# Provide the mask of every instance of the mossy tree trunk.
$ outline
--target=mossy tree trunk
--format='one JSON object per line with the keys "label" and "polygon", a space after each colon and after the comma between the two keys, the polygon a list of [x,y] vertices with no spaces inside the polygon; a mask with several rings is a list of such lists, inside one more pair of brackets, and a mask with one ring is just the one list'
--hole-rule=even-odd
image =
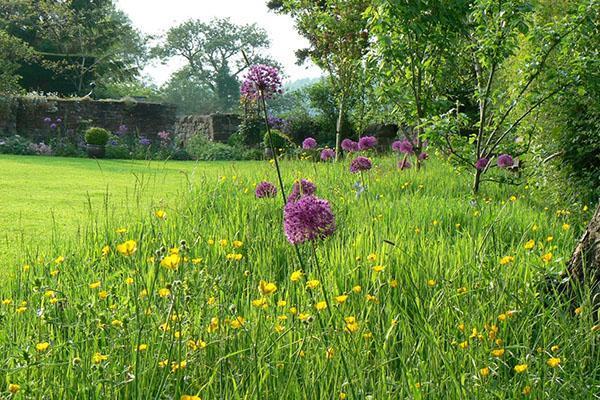
{"label": "mossy tree trunk", "polygon": [[565,289],[571,291],[578,285],[588,282],[591,286],[592,304],[596,313],[600,305],[600,203],[596,209],[594,215],[588,225],[583,235],[578,243],[568,264],[565,278],[561,283]]}

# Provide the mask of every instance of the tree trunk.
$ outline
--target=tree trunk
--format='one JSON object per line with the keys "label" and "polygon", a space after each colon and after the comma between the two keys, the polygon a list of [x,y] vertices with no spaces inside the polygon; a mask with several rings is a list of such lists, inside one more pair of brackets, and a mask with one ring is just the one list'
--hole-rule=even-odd
{"label": "tree trunk", "polygon": [[478,192],[480,187],[481,181],[481,177],[482,171],[478,169],[477,169],[475,173],[473,187],[473,191],[476,195]]}
{"label": "tree trunk", "polygon": [[589,282],[591,292],[594,315],[600,305],[600,204],[598,204],[595,212],[584,233],[576,247],[568,264],[564,279],[560,283],[563,289],[567,290],[572,293],[577,286]]}

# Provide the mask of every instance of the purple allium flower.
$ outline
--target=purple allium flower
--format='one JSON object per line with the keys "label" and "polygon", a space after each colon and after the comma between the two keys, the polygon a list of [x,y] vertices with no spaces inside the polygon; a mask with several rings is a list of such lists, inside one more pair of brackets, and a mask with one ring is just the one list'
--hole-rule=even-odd
{"label": "purple allium flower", "polygon": [[344,151],[349,152],[355,152],[359,150],[359,144],[356,142],[350,139],[344,139],[341,143],[341,147]]}
{"label": "purple allium flower", "polygon": [[377,139],[373,136],[364,136],[359,139],[358,146],[360,150],[366,150],[371,149],[375,147],[377,143]]}
{"label": "purple allium flower", "polygon": [[429,155],[427,152],[422,152],[418,155],[418,159],[422,161],[428,159]]}
{"label": "purple allium flower", "polygon": [[322,161],[327,161],[331,159],[335,158],[335,150],[333,149],[326,148],[321,151],[320,157]]}
{"label": "purple allium flower", "polygon": [[292,191],[288,197],[287,202],[295,202],[303,196],[307,196],[312,195],[316,192],[317,187],[314,183],[306,179],[301,179],[300,182],[297,181],[293,184]]}
{"label": "purple allium flower", "polygon": [[413,145],[409,140],[405,139],[403,140],[399,140],[392,143],[392,148],[394,151],[403,153],[408,154],[412,154],[414,150],[414,146]]}
{"label": "purple allium flower", "polygon": [[141,136],[139,140],[139,144],[143,146],[149,146],[151,143],[150,139],[144,136]]}
{"label": "purple allium flower", "polygon": [[308,150],[313,149],[317,147],[317,142],[314,138],[310,137],[306,137],[302,143],[302,148],[306,150]]}
{"label": "purple allium flower", "polygon": [[334,216],[328,201],[316,197],[312,195],[302,197],[299,201],[287,203],[284,209],[284,231],[288,241],[292,244],[300,244],[306,242],[324,238],[333,234],[336,226]]}
{"label": "purple allium flower", "polygon": [[123,124],[119,126],[117,132],[115,133],[117,136],[121,136],[125,135],[128,131],[128,126]]}
{"label": "purple allium flower", "polygon": [[258,99],[261,93],[261,91],[265,98],[270,98],[276,93],[282,93],[282,81],[277,68],[268,65],[258,64],[250,67],[250,68],[240,89],[242,96],[250,100],[254,100]]}
{"label": "purple allium flower", "polygon": [[497,162],[498,167],[503,168],[505,168],[510,167],[514,165],[514,162],[513,157],[507,154],[503,154],[498,157]]}
{"label": "purple allium flower", "polygon": [[51,123],[51,121],[52,121],[50,117],[45,117],[43,120],[43,122],[47,124]]}
{"label": "purple allium flower", "polygon": [[271,128],[279,130],[283,130],[286,124],[285,120],[281,118],[273,116],[269,116],[268,119],[268,124]]}
{"label": "purple allium flower", "polygon": [[412,167],[412,165],[409,160],[405,159],[404,159],[400,161],[399,160],[398,167],[401,171],[402,170],[408,169]]}
{"label": "purple allium flower", "polygon": [[277,192],[277,188],[271,183],[267,181],[263,181],[256,185],[255,192],[255,196],[258,198],[271,198],[276,196]]}
{"label": "purple allium flower", "polygon": [[54,129],[53,130],[57,128],[57,124],[56,123],[52,123],[51,125],[50,123],[50,129]]}
{"label": "purple allium flower", "polygon": [[157,133],[158,137],[163,141],[168,141],[170,137],[170,133],[166,131],[162,131]]}
{"label": "purple allium flower", "polygon": [[489,159],[484,157],[485,158],[480,158],[476,161],[475,166],[476,169],[482,171],[480,170],[484,170],[487,166],[489,162]]}
{"label": "purple allium flower", "polygon": [[370,159],[366,157],[360,156],[352,160],[350,166],[350,172],[355,173],[362,171],[370,170],[372,166],[372,163]]}
{"label": "purple allium flower", "polygon": [[56,119],[56,123],[62,123],[62,119],[60,117]]}

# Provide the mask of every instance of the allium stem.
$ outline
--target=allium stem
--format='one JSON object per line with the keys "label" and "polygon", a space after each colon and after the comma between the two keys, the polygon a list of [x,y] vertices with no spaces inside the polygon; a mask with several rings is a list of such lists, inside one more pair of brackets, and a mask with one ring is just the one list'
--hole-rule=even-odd
{"label": "allium stem", "polygon": [[277,153],[275,148],[273,144],[272,135],[269,124],[266,103],[264,94],[262,90],[260,90],[260,97],[262,105],[264,118],[268,135],[269,140],[269,144],[273,157],[277,173],[279,185],[280,185],[280,190],[283,202],[284,208],[286,204],[285,190],[283,182],[279,165]]}

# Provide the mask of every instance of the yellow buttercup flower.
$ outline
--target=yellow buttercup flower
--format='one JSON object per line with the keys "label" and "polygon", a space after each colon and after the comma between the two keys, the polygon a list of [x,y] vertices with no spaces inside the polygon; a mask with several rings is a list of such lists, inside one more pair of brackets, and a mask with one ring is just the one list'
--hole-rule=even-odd
{"label": "yellow buttercup flower", "polygon": [[154,214],[159,220],[163,220],[166,219],[167,214],[166,213],[164,210],[156,210]]}
{"label": "yellow buttercup flower", "polygon": [[385,267],[382,265],[377,265],[372,267],[373,271],[377,273],[384,271]]}
{"label": "yellow buttercup flower", "polygon": [[121,254],[125,256],[130,256],[134,254],[136,252],[137,248],[137,244],[135,240],[128,240],[126,241],[117,245],[117,251]]}
{"label": "yellow buttercup flower", "polygon": [[101,251],[102,255],[103,256],[107,256],[110,252],[110,246],[106,245],[104,246],[103,247]]}
{"label": "yellow buttercup flower", "polygon": [[371,262],[375,262],[377,259],[377,254],[373,253],[372,253],[367,256],[367,260]]}
{"label": "yellow buttercup flower", "polygon": [[570,225],[568,223],[564,223],[562,226],[563,231],[566,231],[570,229]]}
{"label": "yellow buttercup flower", "polygon": [[116,328],[120,328],[123,327],[123,322],[120,320],[114,319],[111,323],[112,326]]}
{"label": "yellow buttercup flower", "polygon": [[484,367],[480,369],[479,372],[480,375],[485,378],[485,377],[489,376],[490,372],[490,371],[489,367]]}
{"label": "yellow buttercup flower", "polygon": [[397,288],[399,284],[397,279],[391,279],[389,282],[390,287],[393,288]]}
{"label": "yellow buttercup flower", "polygon": [[359,330],[359,325],[355,317],[351,316],[349,316],[344,318],[344,320],[346,324],[345,328],[347,332],[354,333]]}
{"label": "yellow buttercup flower", "polygon": [[11,394],[15,394],[19,392],[21,387],[20,386],[19,384],[14,384],[12,383],[8,385],[8,390]]}
{"label": "yellow buttercup flower", "polygon": [[355,293],[360,293],[362,291],[362,287],[359,285],[357,285],[353,287],[352,290]]}
{"label": "yellow buttercup flower", "polygon": [[267,282],[263,280],[262,279],[259,283],[259,291],[263,296],[267,296],[271,295],[276,292],[278,288],[277,288],[276,284],[271,282]]}
{"label": "yellow buttercup flower", "polygon": [[266,308],[268,307],[268,303],[267,299],[263,297],[263,298],[256,299],[251,302],[254,307],[261,308]]}
{"label": "yellow buttercup flower", "polygon": [[306,287],[309,289],[313,289],[317,288],[320,284],[321,283],[317,280],[313,280],[315,279],[311,280],[308,280],[306,284]]}
{"label": "yellow buttercup flower", "polygon": [[503,348],[499,348],[501,349],[495,349],[491,351],[491,355],[495,357],[502,357],[505,353],[505,349]]}
{"label": "yellow buttercup flower", "polygon": [[550,263],[552,259],[553,255],[551,252],[549,252],[541,256],[542,261],[545,263]]}
{"label": "yellow buttercup flower", "polygon": [[243,317],[239,316],[238,316],[230,322],[230,326],[234,329],[238,329],[242,327],[245,323],[245,319]]}
{"label": "yellow buttercup flower", "polygon": [[514,261],[514,257],[512,256],[505,256],[501,258],[500,263],[501,265],[505,265],[510,263]]}
{"label": "yellow buttercup flower", "polygon": [[348,297],[349,296],[344,294],[342,295],[337,296],[333,299],[339,304],[341,304],[345,303]]}
{"label": "yellow buttercup flower", "polygon": [[125,279],[125,283],[128,285],[132,285],[134,283],[134,279],[130,277],[128,277]]}
{"label": "yellow buttercup flower", "polygon": [[165,298],[169,296],[171,293],[170,289],[166,288],[162,288],[160,289],[159,289],[158,293],[161,298]]}
{"label": "yellow buttercup flower", "polygon": [[43,352],[47,351],[50,345],[49,342],[40,342],[42,343],[37,343],[35,347],[38,352]]}
{"label": "yellow buttercup flower", "polygon": [[436,286],[437,282],[436,280],[430,279],[428,281],[427,279],[427,284],[429,287],[433,287]]}
{"label": "yellow buttercup flower", "polygon": [[547,360],[547,365],[553,368],[555,368],[559,366],[561,362],[561,359],[556,357],[552,357]]}
{"label": "yellow buttercup flower", "polygon": [[236,240],[232,242],[233,247],[237,248],[241,248],[243,246],[243,242],[238,240]]}
{"label": "yellow buttercup flower", "polygon": [[115,232],[119,234],[123,234],[127,232],[127,229],[123,227],[122,227],[115,229]]}
{"label": "yellow buttercup flower", "polygon": [[181,400],[200,400],[202,399],[198,396],[194,395],[182,395],[180,399]]}
{"label": "yellow buttercup flower", "polygon": [[514,367],[514,371],[517,373],[523,373],[527,371],[528,367],[528,365],[526,364],[519,364]]}
{"label": "yellow buttercup flower", "polygon": [[138,351],[144,351],[148,349],[148,345],[146,344],[140,344],[138,347]]}
{"label": "yellow buttercup flower", "polygon": [[54,261],[54,263],[58,265],[58,264],[62,264],[64,262],[65,258],[64,256],[58,256]]}
{"label": "yellow buttercup flower", "polygon": [[317,311],[321,311],[327,308],[327,304],[326,301],[320,301],[315,304],[315,309],[316,307]]}
{"label": "yellow buttercup flower", "polygon": [[301,270],[297,270],[291,273],[290,280],[293,282],[297,282],[302,279],[302,278],[304,274]]}
{"label": "yellow buttercup flower", "polygon": [[531,239],[524,244],[524,248],[527,250],[529,250],[533,249],[535,245],[535,241],[532,239]]}
{"label": "yellow buttercup flower", "polygon": [[95,364],[99,364],[108,359],[108,355],[104,355],[99,352],[96,352],[92,357],[92,362]]}
{"label": "yellow buttercup flower", "polygon": [[177,254],[171,254],[166,256],[161,260],[160,265],[170,270],[177,270],[180,262],[181,261],[181,257]]}
{"label": "yellow buttercup flower", "polygon": [[90,284],[89,283],[89,288],[92,289],[96,289],[100,287],[101,286],[101,282],[99,281],[95,282],[94,282]]}

